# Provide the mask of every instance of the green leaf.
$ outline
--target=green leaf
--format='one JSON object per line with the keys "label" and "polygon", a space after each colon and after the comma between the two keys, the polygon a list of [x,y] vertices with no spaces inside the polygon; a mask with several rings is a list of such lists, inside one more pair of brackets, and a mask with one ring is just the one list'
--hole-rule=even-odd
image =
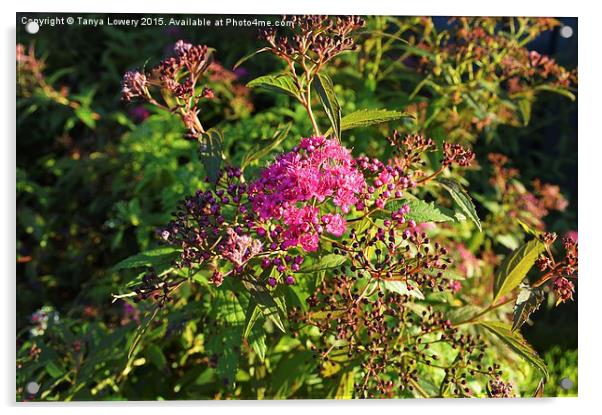
{"label": "green leaf", "polygon": [[159,370],[163,370],[167,365],[167,361],[165,356],[162,350],[155,344],[150,344],[146,351],[146,354],[149,359]]}
{"label": "green leaf", "polygon": [[542,378],[539,382],[537,387],[533,395],[533,397],[544,397],[545,382],[545,378]]}
{"label": "green leaf", "polygon": [[87,107],[82,106],[75,109],[75,114],[85,125],[91,129],[94,129],[96,125],[96,115],[91,109]]}
{"label": "green leaf", "polygon": [[353,399],[353,394],[355,382],[354,377],[354,370],[353,368],[350,370],[344,371],[341,376],[335,394],[335,399]]}
{"label": "green leaf", "polygon": [[543,286],[534,288],[526,287],[522,289],[517,298],[514,310],[514,316],[513,320],[512,331],[519,329],[527,320],[531,314],[539,308],[545,297],[544,293]]}
{"label": "green leaf", "polygon": [[225,281],[223,285],[215,291],[215,297],[213,300],[211,314],[212,318],[216,323],[216,329],[207,336],[205,346],[208,355],[214,357],[217,361],[215,369],[220,384],[228,389],[233,389],[241,352],[243,327],[245,320],[245,313],[239,299],[232,290],[225,287],[232,287]]}
{"label": "green leaf", "polygon": [[379,287],[386,289],[385,290],[394,292],[403,295],[416,298],[420,300],[424,300],[425,298],[423,293],[419,289],[415,287],[411,287],[411,289],[408,289],[408,285],[405,282],[399,281],[383,280]]}
{"label": "green leaf", "polygon": [[206,171],[207,176],[211,183],[215,184],[219,178],[219,174],[222,160],[223,157],[222,152],[223,134],[219,130],[212,128],[205,133],[201,142],[201,148],[199,152],[200,158]]}
{"label": "green leaf", "polygon": [[259,358],[263,363],[267,350],[266,338],[266,334],[262,331],[256,329],[252,331],[250,338],[249,336],[249,341],[250,345]]}
{"label": "green leaf", "polygon": [[246,318],[244,327],[243,332],[243,338],[247,338],[251,332],[255,324],[259,319],[262,315],[262,312],[257,303],[252,297],[251,299],[248,308],[246,312]]}
{"label": "green leaf", "polygon": [[559,94],[564,96],[568,98],[572,101],[575,101],[576,98],[575,95],[568,90],[560,87],[556,87],[549,85],[540,85],[536,87],[535,86],[535,90],[540,90],[547,91]]}
{"label": "green leaf", "polygon": [[500,234],[502,235],[497,235],[495,238],[496,241],[503,245],[507,248],[513,250],[519,247],[520,246],[520,242],[517,237],[511,234]]}
{"label": "green leaf", "polygon": [[436,180],[449,194],[464,214],[473,221],[480,231],[482,231],[482,226],[471,198],[462,186],[457,181],[450,179],[443,178]]}
{"label": "green leaf", "polygon": [[[354,128],[363,127],[399,119],[404,117],[408,118],[413,117],[411,114],[403,112],[391,110],[377,109],[369,109],[365,110],[359,110],[344,116],[341,120],[341,131],[349,130]],[[326,135],[333,133],[332,129],[329,129],[326,133]]]}
{"label": "green leaf", "polygon": [[531,235],[537,238],[539,238],[542,234],[542,232],[532,229],[532,228],[522,221],[521,220],[517,220],[517,221],[520,226],[525,232],[526,234]]}
{"label": "green leaf", "polygon": [[[283,321],[286,317],[286,309],[282,299],[278,298],[274,298],[270,292],[268,292],[266,288],[260,285],[256,285],[247,281],[243,281],[243,283],[247,289],[251,293],[251,297],[254,302],[256,302],[258,308],[263,316],[273,322],[276,327],[286,334],[286,330]],[[253,316],[252,315],[248,317],[249,321]]]}
{"label": "green leaf", "polygon": [[168,264],[178,258],[180,253],[179,249],[172,247],[161,247],[153,249],[138,254],[125,259],[116,264],[112,269],[114,271],[139,267],[156,267],[162,265]]}
{"label": "green leaf", "polygon": [[518,103],[519,110],[520,110],[523,121],[523,126],[527,126],[529,124],[531,117],[532,103],[531,99],[527,98],[521,98]]}
{"label": "green leaf", "polygon": [[340,138],[341,134],[341,109],[334,91],[333,83],[329,77],[325,74],[318,73],[313,82],[313,87],[317,92],[324,109],[331,123],[331,129],[334,133],[335,137]]}
{"label": "green leaf", "polygon": [[[265,395],[275,399],[281,399],[290,397],[296,390],[302,386],[305,381],[310,375],[309,367],[316,361],[312,357],[312,352],[307,350],[300,350],[296,349],[288,353],[284,354],[277,364],[270,377],[267,379],[269,383],[269,388]],[[295,377],[290,375],[295,373]]]}
{"label": "green leaf", "polygon": [[304,311],[308,310],[307,309],[307,304],[306,300],[309,294],[303,290],[303,288],[298,285],[284,286],[280,285],[279,288],[282,287],[283,294],[287,304],[290,307],[296,307]]}
{"label": "green leaf", "polygon": [[265,47],[260,49],[259,49],[243,57],[237,61],[233,67],[233,70],[237,69],[242,63],[254,56],[260,53],[271,50],[269,49],[271,48]]}
{"label": "green leaf", "polygon": [[231,390],[234,386],[235,376],[238,368],[240,355],[241,335],[240,326],[226,326],[218,328],[220,329],[209,337],[206,346],[206,350],[209,355],[217,357],[217,364],[215,370],[219,378],[220,385],[224,386]]}
{"label": "green leaf", "polygon": [[405,215],[405,218],[409,220],[413,220],[418,223],[431,222],[445,222],[454,221],[453,218],[443,213],[439,208],[435,206],[433,202],[428,203],[422,200],[413,200],[406,203],[409,205],[410,209],[409,213]]}
{"label": "green leaf", "polygon": [[507,294],[518,286],[531,268],[538,257],[545,249],[545,245],[537,239],[533,239],[515,250],[509,255],[508,255],[500,266],[495,276],[494,283],[494,303],[500,298]]}
{"label": "green leaf", "polygon": [[547,368],[545,363],[537,354],[533,349],[526,341],[519,332],[513,332],[508,324],[497,322],[480,322],[478,324],[488,330],[499,338],[523,359],[536,368],[541,371],[546,379],[548,376]]}
{"label": "green leaf", "polygon": [[[280,144],[287,136],[291,128],[292,123],[288,123],[282,128],[278,129],[274,135],[271,140],[262,140],[253,146],[251,149],[244,157],[241,164],[241,169],[243,169],[249,165],[252,161],[261,159],[268,154]],[[268,141],[268,143],[264,145],[264,141]]]}
{"label": "green leaf", "polygon": [[51,361],[45,364],[46,371],[50,376],[54,378],[58,378],[62,376],[64,374],[64,370],[54,361]]}
{"label": "green leaf", "polygon": [[383,219],[391,219],[391,214],[406,205],[410,207],[409,213],[403,216],[408,220],[413,220],[418,223],[431,222],[447,222],[454,221],[454,218],[445,213],[443,209],[434,205],[434,202],[428,202],[417,199],[410,200],[396,200],[389,202],[385,205],[384,209],[375,211],[373,215],[378,218]]}
{"label": "green leaf", "polygon": [[259,77],[251,81],[247,85],[248,88],[260,88],[271,91],[287,94],[299,100],[300,92],[292,76],[287,74],[277,74],[275,75],[267,75]]}
{"label": "green leaf", "polygon": [[341,255],[333,254],[327,254],[319,259],[319,261],[309,264],[302,266],[298,272],[301,273],[311,273],[329,269],[335,268],[341,265],[347,261],[347,257]]}

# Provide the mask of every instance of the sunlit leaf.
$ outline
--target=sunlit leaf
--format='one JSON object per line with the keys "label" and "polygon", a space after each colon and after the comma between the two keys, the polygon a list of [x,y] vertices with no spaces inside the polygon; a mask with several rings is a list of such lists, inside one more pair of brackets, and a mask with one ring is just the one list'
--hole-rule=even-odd
{"label": "sunlit leaf", "polygon": [[327,254],[319,259],[317,262],[312,263],[302,266],[298,272],[301,273],[311,273],[329,269],[335,268],[341,265],[347,261],[347,257],[341,255],[333,254]]}
{"label": "sunlit leaf", "polygon": [[473,221],[480,231],[482,231],[481,223],[471,198],[462,186],[461,184],[454,180],[445,178],[439,178],[437,181],[450,195],[457,205],[465,215]]}
{"label": "sunlit leaf", "polygon": [[113,271],[132,268],[143,267],[156,267],[160,265],[169,264],[179,257],[181,250],[173,247],[158,247],[132,256],[121,261],[112,268]]}
{"label": "sunlit leaf", "polygon": [[534,264],[540,253],[545,250],[544,244],[537,239],[533,239],[519,247],[507,256],[496,272],[494,280],[494,302],[510,292],[519,285],[528,272]]}
{"label": "sunlit leaf", "polygon": [[495,335],[500,339],[522,358],[534,367],[541,371],[543,375],[547,378],[548,374],[546,364],[538,355],[522,336],[519,332],[512,331],[510,326],[504,323],[498,322],[482,322],[477,323]]}
{"label": "sunlit leaf", "polygon": [[[393,110],[375,109],[370,109],[366,110],[359,110],[344,116],[341,120],[341,131],[349,130],[354,128],[365,127],[372,125],[383,123],[403,118],[409,118],[413,116],[408,113]],[[333,132],[330,128],[326,133],[326,135],[331,134]]]}
{"label": "sunlit leaf", "polygon": [[299,100],[300,91],[291,75],[285,74],[278,74],[276,75],[267,75],[259,77],[251,81],[246,85],[250,88],[260,88],[271,91],[287,94]]}
{"label": "sunlit leaf", "polygon": [[513,331],[518,329],[528,320],[529,316],[539,308],[545,296],[543,286],[534,288],[526,287],[522,288],[517,298],[514,310],[514,313],[512,329]]}
{"label": "sunlit leaf", "polygon": [[424,295],[418,288],[411,286],[408,289],[408,283],[400,281],[382,280],[380,286],[387,291],[394,292],[398,294],[416,298],[420,300],[424,300]]}
{"label": "sunlit leaf", "polygon": [[331,129],[333,132],[335,137],[340,138],[341,134],[341,109],[337,99],[331,79],[326,74],[318,73],[313,82],[314,88],[317,92],[326,114],[330,121],[331,125]]}

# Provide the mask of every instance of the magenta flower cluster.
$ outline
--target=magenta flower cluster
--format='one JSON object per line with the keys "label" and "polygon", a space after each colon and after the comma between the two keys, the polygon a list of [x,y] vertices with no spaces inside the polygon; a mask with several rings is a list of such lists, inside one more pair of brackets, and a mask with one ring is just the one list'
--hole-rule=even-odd
{"label": "magenta flower cluster", "polygon": [[290,152],[279,156],[276,161],[265,169],[259,179],[250,185],[249,196],[254,212],[258,215],[260,221],[281,220],[283,225],[281,250],[300,245],[305,251],[314,251],[318,249],[319,235],[325,231],[335,236],[341,236],[346,231],[346,222],[340,213],[328,213],[320,216],[320,209],[315,205],[330,202],[343,213],[348,213],[353,205],[359,210],[364,208],[363,202],[366,185],[364,175],[358,169],[350,151],[333,139],[328,140],[323,137],[303,138],[299,145]]}

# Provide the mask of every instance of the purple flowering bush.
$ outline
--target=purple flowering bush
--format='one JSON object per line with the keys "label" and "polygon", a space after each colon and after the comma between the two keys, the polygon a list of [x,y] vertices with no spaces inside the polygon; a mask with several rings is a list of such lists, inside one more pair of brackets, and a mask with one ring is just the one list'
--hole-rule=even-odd
{"label": "purple flowering bush", "polygon": [[[381,144],[391,147],[390,157],[383,160],[355,154],[344,145],[343,130],[390,121],[409,115],[389,110],[360,110],[342,117],[333,85],[323,67],[338,54],[355,50],[353,34],[365,24],[362,19],[312,16],[300,19],[293,36],[279,36],[272,30],[262,34],[268,45],[257,52],[270,52],[285,63],[285,72],[254,79],[248,86],[289,94],[303,106],[313,128],[312,136],[286,138],[287,130],[279,131],[273,141],[292,140],[295,146],[248,177],[243,167],[221,166],[221,132],[215,128],[206,130],[199,121],[199,101],[208,94],[205,88],[196,96],[195,89],[207,64],[207,47],[176,42],[175,56],[158,65],[158,81],[150,81],[144,73],[130,72],[125,75],[123,93],[126,100],[137,97],[180,114],[190,138],[198,141],[207,172],[207,188],[181,201],[170,223],[156,232],[164,247],[160,252],[175,257],[168,269],[149,271],[134,291],[115,298],[154,299],[158,310],[177,300],[177,290],[182,284],[199,282],[210,293],[213,323],[218,328],[205,334],[206,352],[227,397],[247,396],[238,382],[242,360],[253,362],[249,374],[267,380],[280,374],[264,367],[281,352],[281,367],[288,359],[295,364],[283,375],[291,385],[285,391],[268,388],[255,392],[264,397],[314,397],[359,398],[411,396],[506,397],[516,395],[504,372],[500,341],[540,371],[543,386],[547,375],[545,364],[517,331],[538,304],[531,299],[550,278],[559,302],[570,298],[574,285],[562,275],[576,273],[576,243],[566,241],[567,259],[560,263],[540,254],[550,253],[555,236],[531,230],[532,239],[512,253],[495,276],[493,301],[481,310],[472,312],[471,306],[452,306],[465,278],[455,267],[444,238],[431,228],[469,220],[481,233],[481,221],[457,170],[470,168],[476,154],[460,144],[444,142],[439,148],[433,139],[417,134],[394,133]],[[520,291],[514,324],[508,325],[496,310],[517,298],[513,293],[536,261],[541,271],[551,270],[526,291]],[[330,126],[324,135],[313,107],[314,93],[319,99]],[[149,91],[157,82],[170,93],[165,105],[157,103]],[[440,156],[435,170],[426,167],[429,152]],[[303,384],[311,378],[320,379],[318,388]]]}
{"label": "purple flowering bush", "polygon": [[[566,96],[577,77],[549,58],[529,52],[520,42],[553,24],[549,19],[519,22],[513,39],[486,19],[460,19],[439,42],[427,18],[363,18],[355,16],[291,16],[292,28],[260,32],[261,47],[238,61],[231,71],[219,65],[220,50],[178,39],[159,64],[125,72],[121,84],[122,102],[139,128],[132,146],[144,153],[168,148],[151,175],[159,184],[144,191],[169,195],[158,203],[151,197],[117,208],[121,215],[141,223],[136,213],[154,209],[172,213],[138,225],[138,242],[152,229],[153,241],[138,244],[140,252],[120,261],[107,271],[119,291],[112,291],[112,320],[105,326],[95,321],[104,310],[84,308],[86,324],[67,326],[72,320],[46,307],[31,316],[30,339],[22,351],[28,374],[45,372],[54,381],[43,397],[149,399],[215,399],[497,397],[542,396],[556,375],[522,335],[542,305],[559,306],[575,297],[578,271],[577,235],[561,237],[545,230],[548,215],[563,214],[568,204],[559,187],[538,180],[523,185],[518,167],[496,147],[480,145],[495,126],[520,126],[527,116],[524,102],[547,88]],[[50,85],[37,85],[42,66],[21,46],[17,66],[25,73],[22,87],[48,89],[57,103],[75,109],[83,105],[74,99],[58,99]],[[278,62],[277,70],[241,84],[236,74],[245,62],[266,60],[266,54]],[[136,191],[144,190],[146,158],[133,158],[131,162]],[[275,97],[276,103],[247,121],[244,116],[263,104],[250,91]],[[397,92],[408,88],[411,101],[398,105]],[[180,192],[161,188],[164,181],[176,182]],[[498,87],[497,95],[489,95],[481,82]],[[116,237],[110,249],[128,242]],[[145,133],[160,137],[145,143]],[[118,185],[129,187],[126,174]],[[165,173],[177,165],[177,176]],[[57,367],[41,365],[50,359]]]}

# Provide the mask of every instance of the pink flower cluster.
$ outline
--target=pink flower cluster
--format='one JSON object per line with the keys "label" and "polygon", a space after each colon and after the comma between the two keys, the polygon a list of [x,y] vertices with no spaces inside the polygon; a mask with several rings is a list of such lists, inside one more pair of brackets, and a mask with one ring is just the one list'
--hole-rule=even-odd
{"label": "pink flower cluster", "polygon": [[240,267],[251,258],[261,252],[262,248],[262,244],[259,240],[254,239],[247,235],[238,235],[233,229],[229,228],[227,230],[227,238],[223,246],[222,255],[231,262],[236,267]]}
{"label": "pink flower cluster", "polygon": [[339,237],[345,232],[346,226],[345,219],[338,213],[326,214],[321,217],[315,203],[322,203],[329,200],[345,214],[355,205],[359,210],[364,208],[361,195],[365,192],[366,184],[364,176],[356,167],[356,163],[349,150],[343,147],[334,139],[328,140],[323,137],[302,138],[300,145],[291,151],[278,157],[276,161],[265,169],[259,179],[250,185],[250,200],[260,220],[282,220],[285,229],[282,233],[283,241],[280,248],[285,249],[299,245],[307,251],[315,251],[318,247],[319,235],[324,231]]}

